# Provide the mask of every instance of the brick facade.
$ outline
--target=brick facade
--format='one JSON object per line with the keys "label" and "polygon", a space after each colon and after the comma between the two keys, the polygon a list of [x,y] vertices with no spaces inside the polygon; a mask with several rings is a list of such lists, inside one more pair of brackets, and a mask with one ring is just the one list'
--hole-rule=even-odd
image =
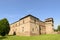
{"label": "brick facade", "polygon": [[52,34],[53,32],[53,26],[54,22],[53,24],[53,18],[49,18],[44,21],[44,22],[35,17],[31,15],[28,15],[24,17],[14,23],[10,24],[10,30],[9,35],[13,35],[26,36],[38,35],[45,34]]}

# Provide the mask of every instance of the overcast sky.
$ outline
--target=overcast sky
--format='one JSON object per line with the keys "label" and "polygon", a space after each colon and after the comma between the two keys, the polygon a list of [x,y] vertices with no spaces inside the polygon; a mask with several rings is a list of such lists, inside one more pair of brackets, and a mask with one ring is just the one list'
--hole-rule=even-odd
{"label": "overcast sky", "polygon": [[0,19],[5,18],[7,18],[10,24],[16,21],[25,16],[29,14],[33,14],[31,15],[35,16],[41,20],[44,21],[44,19],[51,17],[54,18],[54,26],[55,24],[54,28],[58,27],[56,26],[60,24],[60,0],[0,0]]}

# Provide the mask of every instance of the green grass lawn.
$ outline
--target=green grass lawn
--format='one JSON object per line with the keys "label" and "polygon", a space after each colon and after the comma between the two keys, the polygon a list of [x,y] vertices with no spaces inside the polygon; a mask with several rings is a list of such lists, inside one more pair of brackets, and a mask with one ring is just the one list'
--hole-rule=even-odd
{"label": "green grass lawn", "polygon": [[0,40],[60,40],[60,34],[48,34],[50,35],[46,35],[34,36],[12,36],[0,37]]}

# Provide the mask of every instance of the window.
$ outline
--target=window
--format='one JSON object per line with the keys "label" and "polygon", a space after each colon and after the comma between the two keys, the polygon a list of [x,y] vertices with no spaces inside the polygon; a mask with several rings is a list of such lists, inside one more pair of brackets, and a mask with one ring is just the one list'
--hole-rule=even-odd
{"label": "window", "polygon": [[22,33],[24,31],[24,27],[22,27]]}
{"label": "window", "polygon": [[20,20],[19,22],[19,27],[20,25]]}
{"label": "window", "polygon": [[17,27],[17,24],[14,25]]}
{"label": "window", "polygon": [[15,25],[11,26],[14,27],[14,26]]}
{"label": "window", "polygon": [[17,26],[20,26],[20,22],[17,22]]}
{"label": "window", "polygon": [[35,24],[36,23],[36,19],[34,19]]}
{"label": "window", "polygon": [[41,27],[39,25],[39,30],[41,30]]}
{"label": "window", "polygon": [[53,23],[52,26],[54,26]]}
{"label": "window", "polygon": [[38,32],[38,27],[36,25],[36,29]]}
{"label": "window", "polygon": [[32,28],[32,31],[34,31],[34,28]]}
{"label": "window", "polygon": [[24,25],[24,21],[23,19],[23,23]]}

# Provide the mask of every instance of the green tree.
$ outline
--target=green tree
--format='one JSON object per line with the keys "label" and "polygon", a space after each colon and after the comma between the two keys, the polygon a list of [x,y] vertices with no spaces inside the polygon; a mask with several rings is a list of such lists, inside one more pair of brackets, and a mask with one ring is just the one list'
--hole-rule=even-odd
{"label": "green tree", "polygon": [[9,33],[10,28],[8,20],[5,18],[1,20],[0,21],[0,35],[3,36],[4,36]]}
{"label": "green tree", "polygon": [[59,29],[54,29],[55,32],[59,31],[57,30]]}
{"label": "green tree", "polygon": [[60,25],[58,25],[58,31],[60,31]]}

